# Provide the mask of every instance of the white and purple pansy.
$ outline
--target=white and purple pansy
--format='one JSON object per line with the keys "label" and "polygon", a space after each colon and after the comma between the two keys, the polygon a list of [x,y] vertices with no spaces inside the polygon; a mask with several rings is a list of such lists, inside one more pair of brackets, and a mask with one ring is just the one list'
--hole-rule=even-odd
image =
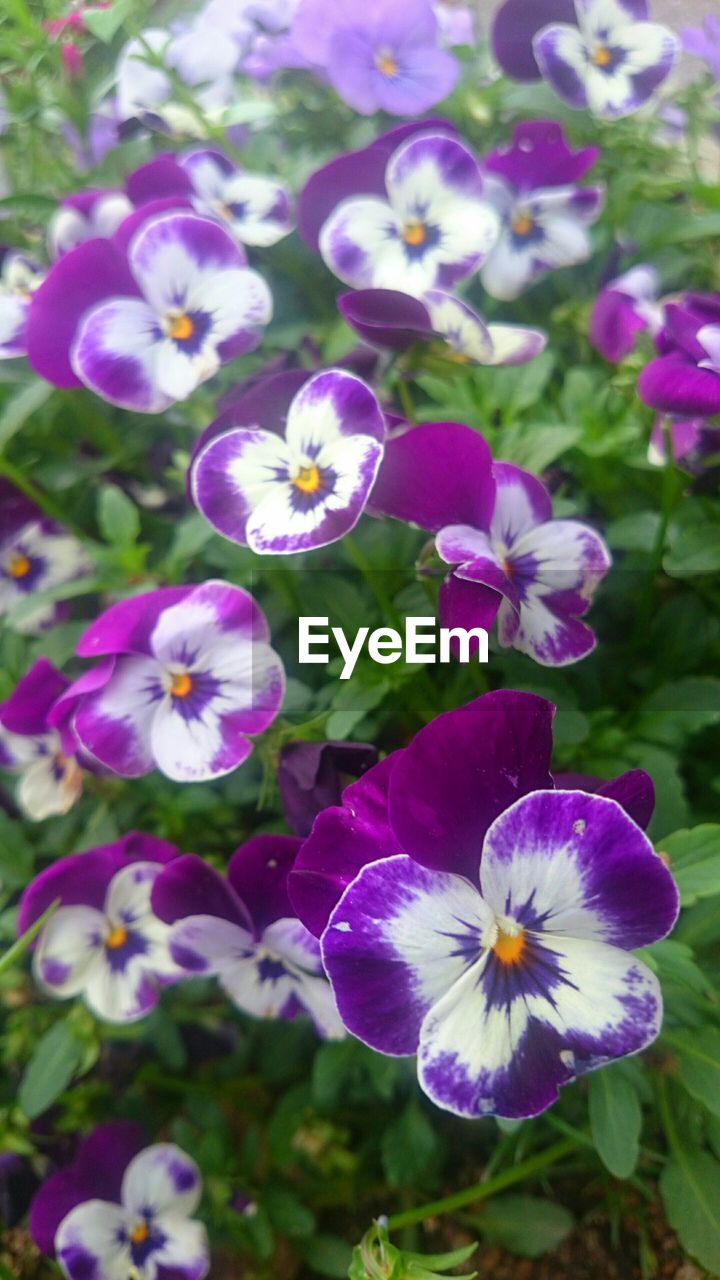
{"label": "white and purple pansy", "polygon": [[136,296],[107,297],[82,317],[71,352],[72,369],[85,385],[111,403],[142,412],[159,413],[175,401],[186,399],[199,384],[216,373],[222,362],[254,349],[272,313],[272,299],[263,278],[246,266],[245,255],[226,230],[215,221],[182,211],[154,216],[134,235],[128,250],[128,263],[137,291]]}
{"label": "white and purple pansy", "polygon": [[190,485],[193,502],[220,534],[261,554],[289,554],[324,546],[342,537],[356,525],[362,513],[382,459],[386,424],[374,393],[360,378],[336,368],[308,378],[281,375],[282,385],[296,390],[270,429],[264,429],[249,412],[249,404],[239,401],[202,438],[190,468]]}
{"label": "white and purple pansy", "polygon": [[341,201],[323,224],[319,240],[322,257],[332,272],[353,288],[376,287],[401,290],[419,298],[433,288],[448,288],[480,267],[498,238],[499,216],[488,202],[478,160],[463,143],[444,133],[428,133],[408,138],[389,157],[385,172],[386,199],[374,195],[351,196]]}
{"label": "white and purple pansy", "polygon": [[638,392],[644,403],[667,414],[683,417],[711,417],[720,413],[720,294],[687,294],[676,303],[668,303],[664,309],[664,325],[655,338],[659,354],[644,367],[638,380]]}
{"label": "white and purple pansy", "polygon": [[427,868],[410,856],[387,857],[363,868],[334,909],[322,939],[323,957],[343,1020],[350,1031],[377,1050],[394,1055],[417,1053],[419,1084],[436,1104],[459,1115],[518,1118],[536,1115],[554,1102],[561,1086],[620,1057],[639,1052],[658,1036],[662,1018],[662,999],[658,979],[631,951],[665,937],[677,919],[678,897],[671,875],[645,835],[614,800],[579,792],[547,791],[526,795],[496,818],[485,834],[476,884],[451,871]]}
{"label": "white and purple pansy", "polygon": [[340,1038],[345,1034],[322,964],[318,941],[296,917],[287,893],[287,877],[302,841],[295,837],[261,834],[240,847],[230,860],[226,879],[193,854],[170,863],[154,883],[152,901],[155,914],[171,925],[169,946],[172,959],[186,971],[186,976],[215,975],[229,998],[238,1009],[255,1017],[289,1019],[308,1013],[321,1037]]}
{"label": "white and purple pansy", "polygon": [[60,1221],[54,1241],[54,1251],[64,1275],[70,1280],[129,1280],[161,1280],[164,1276],[177,1280],[201,1280],[209,1273],[210,1261],[205,1227],[192,1218],[200,1202],[202,1188],[200,1172],[195,1162],[175,1144],[159,1143],[145,1148],[132,1158],[124,1171],[118,1200],[106,1201],[94,1195],[76,1206]]}
{"label": "white and purple pansy", "polygon": [[219,150],[197,148],[181,155],[177,160],[192,182],[193,194],[190,199],[198,213],[220,219],[238,242],[255,246],[270,246],[281,240],[293,230],[292,209],[290,195],[285,185],[272,178],[240,169]]}
{"label": "white and purple pansy", "polygon": [[594,303],[589,320],[589,339],[592,345],[607,361],[617,363],[633,351],[638,333],[646,331],[654,338],[662,330],[664,319],[664,307],[658,300],[660,277],[654,266],[639,264],[605,286]]}
{"label": "white and purple pansy", "polygon": [[57,259],[79,244],[96,237],[109,238],[132,211],[133,205],[125,193],[118,190],[88,190],[66,197],[51,218],[48,228],[48,245],[51,258]]}
{"label": "white and purple pansy", "polygon": [[[488,531],[458,524],[441,529],[436,538],[437,552],[446,563],[454,566],[452,579],[466,585],[464,594],[467,600],[474,587],[489,588],[499,594],[498,635],[502,647],[514,647],[543,665],[563,666],[585,657],[595,647],[595,635],[580,618],[591,605],[593,593],[612,563],[609,552],[599,533],[578,521],[553,519],[551,497],[538,479],[511,464],[495,463],[493,468],[496,487],[495,504]],[[441,595],[440,612],[452,614],[453,604]],[[484,610],[488,598],[482,589],[480,607]]]}
{"label": "white and purple pansy", "polygon": [[590,257],[593,248],[587,228],[595,222],[602,209],[604,190],[601,186],[581,187],[576,182],[597,159],[597,150],[589,147],[574,153],[568,146],[560,126],[552,121],[521,122],[514,130],[512,146],[492,152],[484,161],[486,176],[486,198],[495,207],[501,223],[500,234],[481,270],[482,285],[492,297],[511,301],[548,271],[581,263]]}
{"label": "white and purple pansy", "polygon": [[59,724],[65,719],[84,750],[98,764],[124,777],[137,777],[156,768],[175,781],[204,781],[234,771],[253,751],[250,736],[265,731],[278,712],[284,692],[284,671],[281,661],[270,645],[266,618],[248,592],[222,581],[209,581],[197,586],[163,588],[114,604],[87,629],[76,648],[80,657],[101,657],[100,663],[76,680],[56,706],[51,719]]}
{"label": "white and purple pansy", "polygon": [[41,517],[23,524],[0,538],[0,619],[5,618],[19,603],[28,602],[17,622],[13,623],[14,629],[24,634],[34,634],[46,630],[61,618],[64,612],[62,604],[54,602],[38,603],[36,607],[29,607],[33,596],[57,588],[88,575],[90,568],[90,561],[81,543],[56,522]]}
{"label": "white and purple pansy", "polygon": [[172,961],[168,948],[168,927],[154,916],[150,904],[151,888],[163,865],[179,851],[164,841],[132,832],[121,841],[58,860],[32,881],[22,896],[18,921],[19,935],[32,926],[55,900],[60,904],[40,932],[34,949],[33,970],[36,981],[48,995],[60,999],[81,996],[95,1015],[109,1022],[122,1023],[138,1020],[156,1005],[162,987],[183,978],[183,971]]}
{"label": "white and purple pansy", "polygon": [[365,342],[382,349],[401,350],[417,343],[435,343],[443,357],[455,362],[489,366],[523,364],[541,353],[546,344],[546,336],[538,330],[513,325],[488,323],[464,301],[445,291],[431,289],[421,300],[395,290],[367,289],[343,294],[338,300],[339,309],[348,323]]}
{"label": "white and purple pansy", "polygon": [[13,250],[0,250],[0,360],[26,355],[26,325],[33,293],[41,285],[45,271],[33,260]]}
{"label": "white and purple pansy", "polygon": [[556,21],[538,31],[533,40],[535,57],[544,78],[564,101],[574,108],[588,108],[597,117],[616,118],[633,113],[645,104],[669,75],[680,52],[680,40],[670,28],[648,20],[648,0],[575,0],[577,26]]}
{"label": "white and purple pansy", "polygon": [[48,725],[48,715],[57,700],[69,686],[69,681],[46,658],[39,658],[20,680],[10,696],[0,706],[0,768],[19,776],[17,799],[24,814],[37,822],[51,816],[67,813],[80,798],[83,788],[83,771],[72,750],[68,751],[58,731]]}

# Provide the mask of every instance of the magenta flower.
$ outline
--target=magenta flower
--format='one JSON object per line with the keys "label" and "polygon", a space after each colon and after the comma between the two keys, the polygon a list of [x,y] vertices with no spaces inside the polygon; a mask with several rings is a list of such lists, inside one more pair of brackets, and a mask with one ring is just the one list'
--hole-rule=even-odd
{"label": "magenta flower", "polygon": [[34,943],[33,972],[38,985],[54,999],[82,996],[92,1012],[105,1021],[121,1023],[134,1021],[146,1015],[157,1002],[161,988],[180,979],[184,975],[168,954],[168,927],[154,916],[150,904],[150,892],[163,864],[176,857],[179,851],[167,842],[134,831],[118,841],[58,860],[34,879],[22,895],[17,927],[19,936],[29,929],[56,899],[61,901]]}
{"label": "magenta flower", "polygon": [[720,412],[720,295],[688,294],[680,303],[665,305],[664,325],[656,340],[660,354],[643,369],[638,380],[638,393],[645,403],[662,412],[683,417],[709,417]]}
{"label": "magenta flower", "polygon": [[282,663],[269,644],[269,633],[265,617],[247,591],[217,580],[195,586],[161,588],[113,605],[83,634],[76,650],[81,657],[101,657],[100,663],[75,681],[54,709],[53,723],[66,722],[83,749],[100,765],[124,777],[142,776],[156,767],[175,781],[203,781],[234,771],[252,752],[250,737],[265,730],[277,715],[285,689]]}
{"label": "magenta flower", "polygon": [[662,328],[664,316],[663,306],[658,301],[659,279],[657,271],[651,266],[638,265],[605,286],[594,303],[589,319],[589,339],[592,346],[609,362],[618,363],[634,349],[637,333],[645,331],[654,338]]}
{"label": "magenta flower", "polygon": [[26,817],[39,821],[51,816],[67,813],[81,797],[83,786],[83,769],[75,755],[76,745],[71,741],[63,742],[59,733],[48,721],[49,712],[71,683],[46,658],[37,660],[19,682],[13,692],[0,706],[0,768],[19,776],[17,799]]}
{"label": "magenta flower", "polygon": [[234,1006],[256,1017],[291,1019],[301,1013],[309,1013],[321,1037],[340,1038],[344,1033],[322,965],[318,941],[296,917],[287,894],[287,877],[301,842],[293,836],[260,835],[238,848],[231,858],[226,879],[196,856],[188,855],[167,866],[154,884],[152,902],[155,913],[170,926],[170,950],[174,961],[186,971],[186,976],[215,975]]}
{"label": "magenta flower", "polygon": [[[391,1056],[418,1055],[419,1084],[437,1105],[461,1115],[533,1116],[553,1104],[562,1085],[619,1057],[640,1051],[658,1035],[663,1008],[656,977],[630,952],[668,934],[678,913],[678,896],[671,875],[645,835],[614,797],[555,790],[549,773],[551,705],[534,695],[499,691],[439,717],[346,792],[344,806],[320,815],[296,862],[288,884],[301,918],[321,936],[323,958],[344,1025],[372,1048]],[[616,784],[619,795],[633,795],[634,783],[623,777]]]}

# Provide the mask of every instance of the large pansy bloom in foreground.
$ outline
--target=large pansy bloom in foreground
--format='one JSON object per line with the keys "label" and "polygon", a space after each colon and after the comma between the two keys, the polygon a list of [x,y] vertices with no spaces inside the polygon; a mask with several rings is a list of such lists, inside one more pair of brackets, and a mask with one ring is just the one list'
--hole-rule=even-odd
{"label": "large pansy bloom in foreground", "polygon": [[174,961],[186,971],[186,976],[215,975],[235,1007],[257,1017],[288,1019],[302,1013],[309,1014],[321,1036],[336,1038],[345,1034],[322,965],[318,941],[296,917],[287,894],[287,876],[302,841],[292,836],[260,835],[240,847],[230,860],[226,879],[195,855],[187,855],[168,865],[154,884],[152,900],[154,912],[171,926],[169,946]]}
{"label": "large pansy bloom in foreground", "polygon": [[39,658],[20,680],[11,694],[0,706],[0,768],[19,776],[17,799],[25,815],[35,821],[68,812],[80,798],[83,788],[83,770],[75,755],[75,748],[72,742],[63,743],[57,730],[49,725],[48,719],[51,709],[69,686],[69,680],[45,658]]}
{"label": "large pansy bloom in foreground", "polygon": [[[224,536],[259,553],[288,554],[327,545],[351,530],[360,518],[382,458],[386,423],[373,392],[357,377],[338,369],[322,372],[306,380],[304,375],[281,375],[265,384],[268,396],[262,412],[270,418],[269,429],[254,415],[262,394],[256,386],[251,397],[237,399],[231,410],[205,432],[191,466],[190,483],[193,502],[214,527]],[[280,410],[283,388],[293,389],[302,384]]]}
{"label": "large pansy bloom in foreground", "polygon": [[49,1177],[35,1196],[30,1213],[31,1235],[42,1251],[56,1257],[67,1280],[128,1280],[203,1280],[209,1269],[208,1246],[204,1226],[191,1218],[199,1203],[202,1189],[200,1173],[194,1161],[178,1147],[167,1142],[145,1147],[142,1132],[136,1125],[121,1121],[98,1127],[80,1144],[74,1163]]}
{"label": "large pansy bloom in foreground", "polygon": [[285,686],[282,662],[270,646],[266,619],[249,592],[218,580],[196,586],[162,588],[112,605],[82,636],[77,648],[78,656],[101,658],[100,662],[74,682],[52,712],[57,723],[66,723],[92,759],[121,776],[136,777],[157,768],[176,781],[203,781],[231,772],[253,751],[250,736],[265,730],[278,713]]}
{"label": "large pansy bloom in foreground", "polygon": [[402,142],[389,158],[385,173],[386,199],[375,196],[351,196],[340,202],[325,222],[319,235],[320,251],[328,267],[343,281],[354,288],[376,287],[402,290],[418,298],[433,288],[446,288],[475,271],[483,262],[499,234],[498,214],[487,203],[480,167],[472,152],[456,139],[439,133],[426,133]]}
{"label": "large pansy bloom in foreground", "polygon": [[15,251],[8,249],[0,249],[0,359],[26,355],[26,327],[32,295],[43,281],[43,269],[33,260]]}
{"label": "large pansy bloom in foreground", "polygon": [[346,321],[365,342],[380,349],[403,350],[417,343],[434,343],[440,355],[461,364],[494,365],[514,365],[524,363],[538,355],[546,345],[547,338],[541,331],[514,325],[488,323],[465,302],[451,294],[438,290],[429,291],[421,300],[395,290],[381,289],[366,289],[343,294],[338,301],[339,308]]}
{"label": "large pansy bloom in foreground", "polygon": [[82,382],[111,403],[144,412],[159,413],[176,400],[185,400],[199,384],[216,373],[222,362],[254,349],[273,311],[269,288],[258,274],[248,269],[243,252],[228,233],[213,221],[180,211],[157,216],[139,230],[128,248],[128,265],[137,287],[137,296],[113,297],[99,303],[82,318],[71,355],[72,367]]}
{"label": "large pansy bloom in foreground", "polygon": [[633,113],[646,103],[670,73],[681,49],[678,37],[668,27],[648,21],[648,0],[575,0],[577,25],[553,22],[538,32],[533,39],[533,50],[543,76],[562,99],[574,108],[589,108],[596,116],[614,118]]}
{"label": "large pansy bloom in foreground", "polygon": [[593,306],[589,321],[589,339],[593,347],[609,362],[617,363],[633,351],[638,333],[646,331],[654,338],[663,326],[664,308],[658,300],[659,276],[652,266],[640,264],[613,280],[602,290]]}
{"label": "large pansy bloom in foreground", "polygon": [[140,833],[131,833],[119,841],[60,859],[35,878],[22,895],[18,920],[19,936],[31,927],[54,901],[60,904],[40,932],[34,949],[33,970],[36,981],[51,997],[63,999],[82,995],[89,1008],[99,1017],[110,1022],[132,1022],[144,1016],[157,1002],[162,986],[179,980],[184,973],[170,958],[167,926],[155,917],[150,906],[150,892],[163,864],[176,856],[178,851],[166,842]]}
{"label": "large pansy bloom in foreground", "polygon": [[574,152],[568,145],[560,125],[553,121],[533,121],[517,124],[511,146],[491,152],[483,162],[486,173],[486,197],[494,206],[501,221],[501,232],[481,271],[481,280],[488,293],[499,299],[512,300],[548,271],[581,263],[590,257],[592,250],[588,229],[599,216],[603,201],[603,187],[578,187],[577,182],[597,160],[598,150],[590,147]]}
{"label": "large pansy bloom in foreground", "polygon": [[720,414],[720,295],[699,295],[689,294],[678,304],[666,304],[664,316],[665,323],[656,340],[660,354],[643,369],[638,380],[638,393],[645,403],[665,413],[682,416],[705,417]]}

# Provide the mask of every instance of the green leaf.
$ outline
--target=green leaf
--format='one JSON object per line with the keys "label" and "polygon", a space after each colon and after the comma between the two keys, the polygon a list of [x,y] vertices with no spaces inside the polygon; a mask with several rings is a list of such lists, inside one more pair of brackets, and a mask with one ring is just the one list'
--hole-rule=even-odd
{"label": "green leaf", "polygon": [[490,1200],[483,1213],[475,1220],[486,1238],[523,1257],[537,1257],[555,1248],[570,1234],[574,1227],[574,1219],[567,1209],[546,1200],[526,1195],[509,1195]]}
{"label": "green leaf", "polygon": [[672,871],[679,889],[683,907],[689,907],[702,898],[710,897],[720,893],[720,824],[703,824],[694,828],[677,831],[659,841],[662,850],[670,859]]}
{"label": "green leaf", "polygon": [[25,836],[21,825],[7,816],[4,812],[0,811],[0,889],[13,889],[24,888],[32,876],[34,857],[33,849]]}
{"label": "green leaf", "polygon": [[83,22],[89,32],[104,43],[110,43],[124,22],[131,16],[135,6],[135,0],[114,0],[113,4],[106,9],[88,9],[83,12]]}
{"label": "green leaf", "polygon": [[266,1189],[263,1193],[263,1207],[267,1212],[273,1227],[279,1232],[289,1237],[304,1238],[311,1236],[315,1228],[315,1219],[313,1213],[291,1192],[281,1187],[273,1186]]}
{"label": "green leaf", "polygon": [[628,1178],[635,1168],[639,1154],[639,1139],[642,1126],[642,1113],[637,1093],[627,1078],[614,1067],[610,1066],[592,1073],[589,1079],[589,1107],[591,1130],[594,1145],[603,1163],[610,1173],[617,1178]]}
{"label": "green leaf", "polygon": [[720,1116],[720,1030],[707,1026],[696,1032],[686,1033],[687,1039],[677,1032],[668,1038],[678,1054],[680,1079],[690,1094],[716,1116]]}
{"label": "green leaf", "polygon": [[134,504],[121,489],[114,485],[105,485],[99,494],[97,518],[102,537],[111,546],[124,549],[134,544],[140,533],[140,519],[138,511]]}
{"label": "green leaf", "polygon": [[720,1163],[708,1154],[700,1151],[678,1150],[663,1171],[660,1180],[660,1188],[669,1222],[676,1232],[682,1245],[697,1262],[713,1274],[720,1272],[720,1215],[717,1208],[720,1203]]}
{"label": "green leaf", "polygon": [[424,1178],[431,1168],[438,1149],[438,1141],[434,1128],[417,1103],[412,1101],[398,1119],[385,1130],[382,1141],[382,1158],[383,1168],[389,1185],[393,1187],[411,1186]]}
{"label": "green leaf", "polygon": [[18,962],[34,939],[40,932],[47,921],[61,903],[58,897],[35,922],[0,958],[0,973],[11,968]]}
{"label": "green leaf", "polygon": [[76,1037],[66,1020],[55,1024],[40,1038],[20,1084],[18,1099],[20,1107],[29,1119],[35,1119],[46,1111],[71,1082],[84,1057],[84,1047]]}
{"label": "green leaf", "polygon": [[331,1235],[317,1235],[304,1246],[304,1258],[311,1270],[320,1275],[336,1280],[346,1277],[352,1260],[352,1248],[346,1241],[339,1237]]}
{"label": "green leaf", "polygon": [[13,395],[8,398],[0,415],[0,451],[2,451],[11,438],[25,423],[28,419],[44,405],[54,391],[54,387],[41,379],[37,379],[30,383],[24,385]]}
{"label": "green leaf", "polygon": [[707,522],[703,524],[693,524],[683,527],[673,538],[671,547],[663,561],[663,567],[670,576],[681,577],[712,573],[720,569],[720,526]]}
{"label": "green leaf", "polygon": [[331,1109],[338,1101],[355,1066],[356,1060],[356,1047],[352,1039],[350,1037],[337,1041],[329,1041],[322,1045],[314,1056],[312,1075],[313,1098],[321,1109]]}
{"label": "green leaf", "polygon": [[670,746],[681,746],[686,738],[720,721],[720,679],[709,677],[688,677],[661,685],[643,704],[636,732],[639,737]]}
{"label": "green leaf", "polygon": [[523,425],[517,429],[508,429],[502,435],[499,453],[504,459],[528,470],[538,473],[543,471],[560,456],[572,448],[581,436],[580,428],[567,425]]}

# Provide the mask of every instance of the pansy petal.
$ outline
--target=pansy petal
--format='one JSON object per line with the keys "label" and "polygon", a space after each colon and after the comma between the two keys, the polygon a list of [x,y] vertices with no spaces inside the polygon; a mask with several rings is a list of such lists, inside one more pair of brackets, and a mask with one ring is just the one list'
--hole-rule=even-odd
{"label": "pansy petal", "polygon": [[128,653],[151,654],[149,639],[157,623],[158,613],[185,599],[195,589],[191,586],[165,587],[117,602],[104,611],[82,634],[75,650],[79,657],[94,658],[105,655]]}
{"label": "pansy petal", "polygon": [[256,945],[252,934],[248,929],[235,922],[212,915],[197,913],[179,920],[172,926],[170,938],[170,951],[176,963],[191,974],[216,975],[225,976],[233,971],[239,963],[252,957]]}
{"label": "pansy petal", "polygon": [[190,714],[164,702],[159,705],[153,718],[150,733],[150,742],[155,765],[168,777],[177,782],[206,781],[233,771],[252,753],[252,743],[243,735],[225,729],[213,699],[197,709],[196,714]]}
{"label": "pansy petal", "polygon": [[384,458],[367,507],[373,512],[411,523],[431,532],[437,532],[447,525],[465,523],[481,529],[488,527],[495,502],[495,488],[489,447],[480,434],[461,423],[424,423],[386,441]]}
{"label": "pansy petal", "polygon": [[287,421],[286,440],[292,450],[315,456],[325,446],[356,434],[368,435],[378,441],[383,441],[386,433],[385,423],[375,395],[369,386],[360,379],[342,370],[332,369],[315,375],[299,390],[290,407]]}
{"label": "pansy petal", "polygon": [[[322,227],[319,240],[320,253],[327,266],[342,281],[354,288],[374,287],[401,290],[414,293],[419,290],[408,286],[408,265],[392,210],[386,200],[367,196],[347,199],[336,207]],[[419,284],[429,287],[434,281],[423,277]]]}
{"label": "pansy petal", "polygon": [[588,105],[588,96],[586,81],[588,61],[586,44],[578,28],[564,23],[555,23],[541,29],[532,41],[533,52],[542,76],[562,99],[571,106],[578,109]]}
{"label": "pansy petal", "polygon": [[492,356],[488,363],[494,366],[511,366],[523,364],[533,359],[543,351],[547,344],[547,335],[541,331],[516,325],[489,324],[488,331],[492,347]]}
{"label": "pansy petal", "polygon": [[164,1239],[162,1244],[154,1254],[154,1259],[159,1269],[158,1276],[168,1275],[169,1280],[202,1280],[208,1274],[210,1266],[209,1250],[205,1225],[174,1213],[163,1215],[161,1220]]}
{"label": "pansy petal", "polygon": [[320,944],[298,919],[289,917],[275,920],[262,933],[262,944],[293,966],[308,973],[319,974],[323,973]]}
{"label": "pansy petal", "polygon": [[161,388],[157,381],[156,358],[161,339],[155,315],[145,302],[138,299],[124,298],[101,303],[86,314],[81,323],[71,351],[72,368],[77,376],[86,386],[111,403],[139,412],[160,413],[173,401]]}
{"label": "pansy petal", "polygon": [[83,772],[76,760],[69,758],[62,761],[53,756],[38,759],[25,770],[19,782],[17,796],[21,809],[34,821],[41,821],[51,816],[65,814],[78,802],[83,790]]}
{"label": "pansy petal", "polygon": [[280,477],[287,477],[289,473],[289,450],[284,440],[273,432],[246,428],[235,428],[215,437],[196,455],[192,467],[190,481],[193,500],[199,511],[219,533],[237,543],[247,546],[247,524],[252,511],[267,498],[274,495]]}
{"label": "pansy petal", "polygon": [[197,856],[189,854],[175,859],[164,868],[152,886],[151,901],[153,913],[161,920],[169,924],[188,916],[200,914],[208,915],[229,921],[251,932],[252,922],[246,909],[224,876]]}
{"label": "pansy petal", "polygon": [[415,1053],[422,1019],[438,998],[447,992],[477,959],[485,931],[492,925],[492,915],[477,891],[463,878],[425,869],[411,859],[402,856],[377,861],[363,868],[344,894],[332,914],[322,938],[323,959],[343,1022],[355,1036],[379,1051],[393,1056]]}
{"label": "pansy petal", "polygon": [[552,501],[546,489],[536,477],[512,464],[495,462],[493,466],[497,496],[491,524],[492,540],[509,548],[522,536],[537,525],[552,520]]}
{"label": "pansy petal", "polygon": [[294,981],[294,997],[311,1018],[318,1034],[325,1039],[335,1040],[344,1038],[346,1030],[337,1008],[333,991],[326,977],[314,977],[303,974]]}
{"label": "pansy petal", "polygon": [[502,647],[512,647],[531,656],[539,665],[557,667],[575,663],[592,652],[597,644],[594,632],[575,615],[581,611],[572,607],[578,598],[575,592],[569,592],[569,601],[565,600],[562,592],[556,593],[533,592],[532,597],[524,601],[520,614],[507,602],[503,602],[498,617],[498,638]]}
{"label": "pansy petal", "polygon": [[588,105],[597,115],[611,117],[623,116],[635,111],[646,102],[670,73],[680,50],[679,40],[669,28],[650,22],[643,22],[624,27],[611,33],[612,44],[621,53],[617,74],[606,74],[601,68],[591,67],[587,77]]}
{"label": "pansy petal", "polygon": [[74,719],[74,729],[84,748],[96,759],[114,772],[126,777],[140,776],[153,768],[153,757],[149,742],[151,727],[157,703],[162,694],[158,665],[155,660],[132,655],[119,657],[111,678],[98,692],[84,696],[80,701]]}
{"label": "pansy petal", "polygon": [[150,306],[160,315],[184,307],[191,293],[201,294],[203,277],[244,266],[244,257],[236,244],[224,229],[215,222],[186,212],[164,214],[153,219],[139,230],[130,245],[129,254],[130,267]]}
{"label": "pansy petal", "polygon": [[289,195],[284,185],[270,178],[250,173],[238,173],[228,180],[223,187],[223,199],[226,219],[230,228],[240,241],[246,244],[265,247],[275,244],[293,230]]}
{"label": "pansy petal", "polygon": [[141,1216],[148,1208],[154,1217],[167,1214],[188,1217],[198,1208],[201,1192],[201,1179],[199,1170],[194,1160],[178,1147],[170,1143],[158,1143],[147,1148],[134,1157],[126,1169],[122,1185],[122,1202],[129,1212]]}
{"label": "pansy petal", "polygon": [[90,1276],[102,1276],[104,1280],[126,1280],[131,1266],[130,1248],[126,1241],[128,1221],[125,1209],[119,1205],[91,1199],[77,1206],[60,1223],[55,1241],[55,1252],[68,1280],[86,1280]]}
{"label": "pansy petal", "polygon": [[279,834],[261,834],[251,838],[235,850],[228,865],[227,875],[229,883],[242,902],[251,904],[253,922],[258,931],[262,931],[274,921],[294,914],[287,889],[287,878],[302,844],[297,837]]}
{"label": "pansy petal", "polygon": [[[451,572],[441,585],[438,600],[438,613],[441,626],[450,631],[455,629],[470,632],[477,628],[490,632],[503,599],[497,592],[479,583],[461,579]],[[460,637],[450,637],[451,652],[459,658],[463,653]],[[472,638],[470,642],[469,653],[472,660],[477,654],[480,643]]]}
{"label": "pansy petal", "polygon": [[100,954],[107,927],[106,919],[103,913],[91,907],[78,905],[59,908],[43,928],[34,957],[34,975],[39,984],[57,999],[78,995],[84,988],[91,968]]}

